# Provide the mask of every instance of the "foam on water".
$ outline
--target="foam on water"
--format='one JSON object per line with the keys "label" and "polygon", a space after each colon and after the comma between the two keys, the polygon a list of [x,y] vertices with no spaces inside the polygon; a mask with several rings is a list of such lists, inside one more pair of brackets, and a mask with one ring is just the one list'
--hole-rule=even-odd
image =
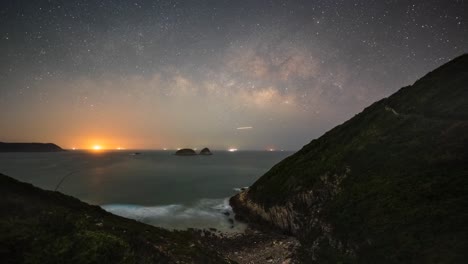
{"label": "foam on water", "polygon": [[55,153],[0,153],[0,171],[5,174],[47,190],[56,190],[94,205],[104,205],[103,208],[115,214],[130,218],[156,226],[172,229],[201,228],[215,228],[224,232],[241,232],[246,225],[235,222],[232,211],[226,199],[203,199],[203,197],[228,197],[245,190],[249,186],[277,162],[291,154],[286,152],[240,151],[234,152],[216,151],[214,155],[208,156],[180,157],[166,151],[139,151],[140,155],[133,155],[139,150],[98,151],[97,152],[81,151],[71,151]]}
{"label": "foam on water", "polygon": [[250,188],[247,186],[245,187],[243,187],[233,188],[234,191],[239,192],[239,193],[248,189]]}
{"label": "foam on water", "polygon": [[155,226],[170,229],[176,229],[183,230],[189,228],[205,229],[214,228],[220,231],[228,233],[236,233],[245,231],[246,225],[234,220],[234,214],[229,204],[228,199],[202,199],[191,205],[186,205],[178,204],[158,206],[146,206],[123,204],[117,204],[101,205],[102,208],[111,213],[124,217],[132,219]]}

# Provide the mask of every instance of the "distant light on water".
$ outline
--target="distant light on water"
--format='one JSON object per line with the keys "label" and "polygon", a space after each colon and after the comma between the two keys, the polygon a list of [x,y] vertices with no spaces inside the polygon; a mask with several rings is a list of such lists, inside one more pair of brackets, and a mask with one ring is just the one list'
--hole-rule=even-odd
{"label": "distant light on water", "polygon": [[244,127],[238,127],[237,130],[244,130],[251,129],[254,127],[248,126]]}
{"label": "distant light on water", "polygon": [[239,150],[236,148],[229,148],[228,151],[231,152],[235,152]]}
{"label": "distant light on water", "polygon": [[[24,179],[37,172],[34,182],[40,186],[49,186],[51,190],[59,183],[58,179],[74,172],[65,178],[60,187],[59,191],[97,205],[111,205],[105,209],[117,214],[153,225],[170,229],[203,228],[207,229],[211,227],[224,232],[236,232],[243,224],[236,221],[229,205],[229,199],[224,199],[233,195],[233,189],[240,190],[252,184],[252,175],[261,174],[288,155],[279,155],[260,151],[250,152],[240,145],[229,145],[223,149],[225,154],[214,152],[213,157],[197,158],[176,158],[168,153],[175,148],[168,146],[168,151],[143,151],[139,154],[132,144],[119,146],[132,150],[127,152],[115,150],[119,145],[106,142],[102,140],[86,145],[71,145],[78,150],[68,153],[74,155],[38,154],[25,155],[20,153],[7,154],[17,161],[0,158],[0,169],[20,179]],[[226,153],[228,149],[238,149],[238,152]],[[186,186],[193,186],[193,191],[187,191]],[[101,150],[93,150],[96,145],[101,146]],[[192,177],[187,177],[189,171]],[[42,162],[37,162],[39,157]],[[234,163],[237,169],[233,169]]]}

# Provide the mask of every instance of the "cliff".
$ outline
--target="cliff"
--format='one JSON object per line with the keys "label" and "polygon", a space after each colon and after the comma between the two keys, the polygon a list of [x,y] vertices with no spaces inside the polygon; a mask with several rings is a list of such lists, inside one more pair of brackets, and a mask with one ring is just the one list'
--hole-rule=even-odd
{"label": "cliff", "polygon": [[54,144],[50,143],[8,143],[0,142],[0,152],[54,152],[65,151],[65,150]]}
{"label": "cliff", "polygon": [[463,55],[428,74],[412,85],[401,89],[391,96],[375,103],[348,121],[336,127],[305,146],[301,150],[277,164],[247,190],[231,198],[231,203],[238,216],[251,222],[266,224],[297,236],[302,243],[301,256],[304,263],[461,263],[468,258],[468,178],[468,55]]}
{"label": "cliff", "polygon": [[92,206],[58,192],[45,191],[28,184],[17,181],[7,176],[0,174],[0,191],[2,195],[0,201],[0,258],[3,263],[231,263],[217,253],[203,246],[187,232],[172,232],[111,214],[96,206]]}

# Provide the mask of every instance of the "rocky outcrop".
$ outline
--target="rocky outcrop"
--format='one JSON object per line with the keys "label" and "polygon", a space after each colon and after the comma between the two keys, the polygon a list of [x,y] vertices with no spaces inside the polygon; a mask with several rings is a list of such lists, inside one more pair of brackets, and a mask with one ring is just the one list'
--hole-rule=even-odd
{"label": "rocky outcrop", "polygon": [[210,148],[203,148],[200,152],[199,154],[202,155],[212,155],[212,152],[208,149]]}
{"label": "rocky outcrop", "polygon": [[[238,220],[266,225],[297,237],[302,241],[306,240],[316,247],[326,239],[328,245],[334,245],[342,248],[341,242],[336,240],[331,233],[332,226],[319,217],[320,213],[324,208],[326,202],[332,200],[341,190],[340,184],[347,176],[349,169],[344,175],[335,175],[331,177],[326,176],[320,177],[320,187],[313,190],[305,191],[300,192],[291,197],[282,204],[278,204],[270,206],[256,202],[249,197],[249,190],[244,191],[235,196],[230,199],[230,203],[236,213]],[[356,255],[352,245],[347,245],[347,254],[351,256]],[[310,233],[318,234],[314,238],[309,237]],[[312,259],[317,260],[314,256],[312,252]],[[318,250],[315,247],[313,251]]]}
{"label": "rocky outcrop", "polygon": [[176,151],[175,155],[182,156],[190,156],[197,155],[197,153],[192,149],[184,148],[186,149],[181,149],[177,151]]}
{"label": "rocky outcrop", "polygon": [[393,95],[373,104],[345,123],[336,127],[305,146],[301,150],[277,164],[248,189],[231,198],[230,202],[237,216],[247,221],[267,225],[297,236],[303,246],[301,250],[304,263],[423,263],[434,262],[461,263],[468,258],[468,229],[466,225],[468,217],[461,208],[466,208],[468,177],[468,103],[468,55],[463,55],[430,73],[412,85],[401,89]]}
{"label": "rocky outcrop", "polygon": [[0,142],[0,152],[56,152],[65,151],[65,150],[54,144],[50,143],[8,143]]}

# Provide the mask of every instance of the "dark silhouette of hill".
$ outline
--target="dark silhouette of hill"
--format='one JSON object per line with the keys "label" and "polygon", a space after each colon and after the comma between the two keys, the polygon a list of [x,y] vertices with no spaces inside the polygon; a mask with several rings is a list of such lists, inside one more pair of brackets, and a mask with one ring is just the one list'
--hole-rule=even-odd
{"label": "dark silhouette of hill", "polygon": [[66,151],[53,143],[8,143],[0,142],[0,152],[53,152]]}
{"label": "dark silhouette of hill", "polygon": [[1,195],[0,204],[0,258],[3,263],[173,263],[230,263],[217,253],[204,247],[187,232],[177,231],[172,232],[111,214],[98,207],[84,203],[75,198],[56,192],[42,190],[29,184],[23,183],[4,175],[0,174],[0,191]]}
{"label": "dark silhouette of hill", "polygon": [[301,256],[304,263],[461,263],[468,259],[468,147],[468,55],[463,55],[431,72],[410,86],[401,89],[391,96],[376,102],[348,121],[338,126],[306,145],[301,150],[277,164],[248,189],[232,198],[231,203],[239,216],[250,221],[269,225],[297,236],[302,244]]}

